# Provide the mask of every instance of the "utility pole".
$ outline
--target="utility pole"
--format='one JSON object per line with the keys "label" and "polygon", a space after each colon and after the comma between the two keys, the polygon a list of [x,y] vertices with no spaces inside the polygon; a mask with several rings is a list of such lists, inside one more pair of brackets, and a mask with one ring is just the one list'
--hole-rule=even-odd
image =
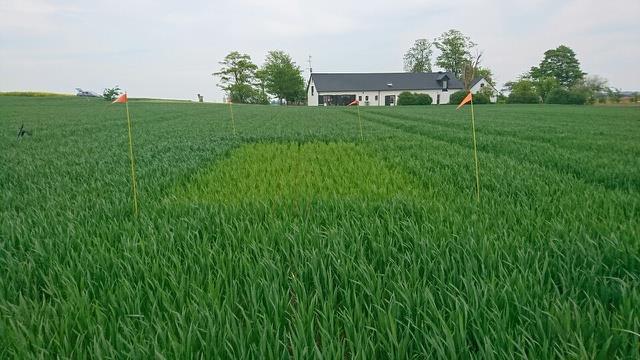
{"label": "utility pole", "polygon": [[313,70],[312,72],[312,56],[310,55],[309,54],[308,61],[310,74],[312,74]]}

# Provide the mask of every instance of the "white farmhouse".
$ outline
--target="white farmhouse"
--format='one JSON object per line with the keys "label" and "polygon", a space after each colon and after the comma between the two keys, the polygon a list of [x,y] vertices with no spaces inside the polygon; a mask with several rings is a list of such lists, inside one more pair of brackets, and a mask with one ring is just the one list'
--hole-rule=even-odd
{"label": "white farmhouse", "polygon": [[[396,106],[399,94],[405,91],[430,95],[433,100],[433,104],[448,104],[450,94],[463,89],[463,83],[450,72],[434,72],[430,73],[312,73],[308,83],[307,90],[308,106],[346,105],[355,100],[359,101],[362,106]],[[473,82],[472,92],[476,92],[487,84],[486,80],[479,78]]]}

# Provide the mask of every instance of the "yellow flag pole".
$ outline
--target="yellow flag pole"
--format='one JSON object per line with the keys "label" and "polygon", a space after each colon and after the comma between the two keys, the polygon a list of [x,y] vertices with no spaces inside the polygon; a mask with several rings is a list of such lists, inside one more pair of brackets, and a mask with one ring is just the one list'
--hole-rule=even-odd
{"label": "yellow flag pole", "polygon": [[477,200],[479,203],[480,199],[480,189],[479,168],[477,150],[477,146],[475,126],[475,120],[474,111],[473,98],[472,96],[471,101],[472,128],[473,138],[474,156],[475,162],[476,184],[476,190]]}
{"label": "yellow flag pole", "polygon": [[133,200],[133,205],[134,213],[137,217],[138,213],[137,187],[136,181],[135,168],[135,163],[133,154],[132,137],[131,123],[129,111],[128,106],[128,99],[125,101],[128,126],[129,146],[129,152],[131,167],[132,186]]}
{"label": "yellow flag pole", "polygon": [[363,135],[362,121],[361,119],[360,112],[359,107],[360,109],[360,105],[358,102],[357,107],[357,109],[359,122],[359,126],[361,139],[362,141],[364,140]]}
{"label": "yellow flag pole", "polygon": [[229,103],[229,108],[231,119],[233,131],[233,135],[236,136],[236,130],[234,116],[232,106],[232,102],[229,98],[228,105]]}

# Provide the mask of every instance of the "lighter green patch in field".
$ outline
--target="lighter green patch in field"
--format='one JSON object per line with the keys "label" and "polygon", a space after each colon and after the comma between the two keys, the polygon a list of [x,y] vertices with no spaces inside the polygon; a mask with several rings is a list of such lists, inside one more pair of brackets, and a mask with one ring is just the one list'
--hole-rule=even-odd
{"label": "lighter green patch in field", "polygon": [[275,202],[305,200],[368,200],[372,201],[399,198],[416,197],[418,186],[406,173],[388,166],[365,152],[361,147],[351,143],[319,143],[289,144],[257,143],[243,146],[237,149],[227,158],[217,163],[209,170],[198,177],[195,182],[188,185],[185,193],[181,197],[196,202]]}

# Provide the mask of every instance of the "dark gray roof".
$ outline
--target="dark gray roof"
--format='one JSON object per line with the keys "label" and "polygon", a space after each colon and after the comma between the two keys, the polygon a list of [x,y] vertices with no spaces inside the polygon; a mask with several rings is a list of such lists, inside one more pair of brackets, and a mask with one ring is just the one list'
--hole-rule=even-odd
{"label": "dark gray roof", "polygon": [[442,89],[442,79],[446,74],[448,78],[448,89],[463,89],[463,83],[450,72],[434,72],[432,73],[313,73],[311,77],[316,87],[316,91],[325,92],[348,91],[373,91],[396,90],[433,90]]}
{"label": "dark gray roof", "polygon": [[471,81],[470,88],[471,88],[477,84],[479,82],[485,78],[481,77],[476,77]]}

